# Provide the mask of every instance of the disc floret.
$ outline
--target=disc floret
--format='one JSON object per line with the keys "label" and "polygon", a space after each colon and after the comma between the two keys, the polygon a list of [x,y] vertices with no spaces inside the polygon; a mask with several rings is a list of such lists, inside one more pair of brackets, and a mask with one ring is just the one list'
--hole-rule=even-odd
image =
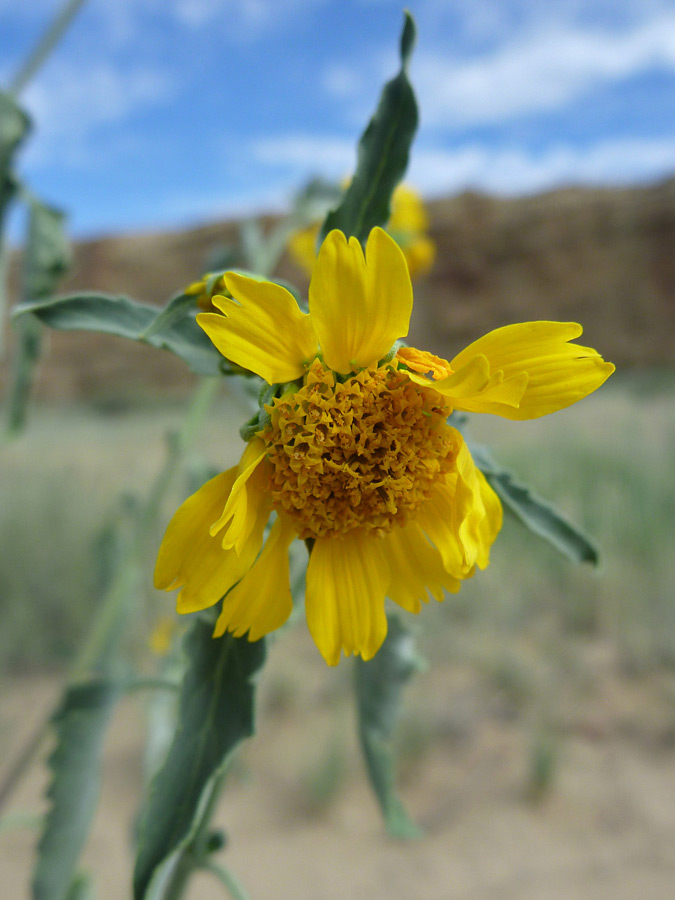
{"label": "disc floret", "polygon": [[285,394],[268,407],[271,425],[261,434],[267,446],[270,465],[269,489],[275,506],[294,518],[301,538],[334,537],[360,527],[370,532],[386,532],[405,523],[428,497],[436,478],[451,470],[457,451],[456,433],[445,424],[450,410],[441,395],[413,384],[395,362],[366,368],[342,381],[317,359],[311,366],[299,390]]}

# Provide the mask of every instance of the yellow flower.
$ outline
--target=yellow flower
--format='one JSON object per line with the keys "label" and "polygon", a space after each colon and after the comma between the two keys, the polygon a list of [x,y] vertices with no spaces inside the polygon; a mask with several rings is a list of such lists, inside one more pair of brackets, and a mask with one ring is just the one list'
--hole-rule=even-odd
{"label": "yellow flower", "polygon": [[[154,583],[161,589],[181,588],[177,611],[188,614],[224,601],[213,635],[229,632],[255,640],[281,626],[291,613],[288,549],[294,538],[304,539],[311,549],[306,576],[306,613],[309,630],[328,664],[338,664],[341,651],[371,659],[386,636],[385,597],[414,614],[431,596],[440,601],[444,590],[458,591],[461,581],[488,564],[490,547],[502,524],[500,502],[476,466],[460,433],[446,422],[453,409],[495,413],[513,419],[530,419],[567,406],[599,387],[614,369],[593,350],[569,342],[583,331],[577,324],[534,322],[500,328],[473,343],[449,362],[414,348],[396,349],[395,340],[407,334],[412,307],[412,289],[403,252],[386,232],[376,227],[369,236],[365,256],[358,241],[335,230],[325,237],[309,287],[309,314],[303,313],[290,293],[278,285],[227,272],[224,279],[231,297],[213,297],[219,312],[199,314],[198,321],[222,355],[280,387],[237,466],[213,478],[183,504],[170,522],[159,552]],[[265,529],[272,512],[277,513],[265,540]]]}
{"label": "yellow flower", "polygon": [[414,279],[430,270],[435,258],[435,244],[426,234],[429,228],[428,215],[420,197],[413,189],[401,183],[393,193],[390,219],[387,226],[387,230],[400,246],[405,256],[411,278]]}
{"label": "yellow flower", "polygon": [[148,643],[150,649],[156,656],[166,656],[171,648],[172,643],[177,630],[176,622],[174,618],[169,616],[162,616],[158,620],[149,636]]}
{"label": "yellow flower", "polygon": [[196,298],[195,303],[197,307],[204,311],[217,311],[212,302],[213,295],[225,293],[225,283],[222,275],[208,272],[199,281],[192,283],[185,288],[183,292],[186,295],[194,295]]}
{"label": "yellow flower", "polygon": [[[399,184],[392,195],[391,214],[387,229],[403,251],[407,264],[410,277],[414,279],[430,270],[435,258],[435,244],[427,235],[429,223],[425,207],[419,195],[407,185]],[[295,232],[289,237],[288,248],[292,258],[298,265],[311,275],[317,257],[316,246],[320,226],[318,222]]]}

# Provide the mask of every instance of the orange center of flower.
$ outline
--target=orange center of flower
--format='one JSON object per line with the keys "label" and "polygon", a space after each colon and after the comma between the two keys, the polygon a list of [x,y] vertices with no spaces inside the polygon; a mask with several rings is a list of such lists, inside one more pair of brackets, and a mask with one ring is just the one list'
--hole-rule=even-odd
{"label": "orange center of flower", "polygon": [[315,360],[301,389],[276,399],[270,408],[271,424],[262,436],[267,443],[271,474],[269,488],[276,508],[296,519],[300,538],[332,537],[360,527],[383,532],[406,521],[429,496],[434,481],[451,468],[457,451],[452,430],[446,424],[448,409],[441,394],[416,386],[394,363],[363,371],[342,382]]}

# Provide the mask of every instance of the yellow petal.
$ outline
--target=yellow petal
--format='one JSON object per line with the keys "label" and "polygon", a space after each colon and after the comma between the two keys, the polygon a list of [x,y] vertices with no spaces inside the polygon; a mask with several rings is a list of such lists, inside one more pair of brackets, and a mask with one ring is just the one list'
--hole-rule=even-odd
{"label": "yellow petal", "polygon": [[428,592],[439,602],[444,599],[443,589],[455,592],[459,590],[460,581],[446,573],[440,553],[427,539],[419,523],[411,520],[403,528],[395,528],[384,537],[390,573],[390,581],[387,593],[392,600],[409,612],[418,613],[421,607],[421,601],[428,602]]}
{"label": "yellow petal", "polygon": [[237,585],[224,597],[222,609],[214,630],[214,638],[228,631],[239,637],[247,633],[250,641],[255,641],[278,628],[286,621],[292,611],[288,551],[289,546],[296,535],[290,518],[279,516],[273,525],[259,557]]}
{"label": "yellow petal", "polygon": [[367,243],[365,258],[358,240],[352,237],[347,241],[343,233],[336,230],[329,233],[322,244],[312,276],[309,291],[310,314],[327,367],[344,374],[377,362],[389,352],[396,339],[407,335],[412,307],[412,289],[405,259],[399,247],[381,228],[371,230]]}
{"label": "yellow petal", "polygon": [[347,654],[360,654],[364,660],[372,659],[386,636],[385,596],[389,579],[389,570],[383,541],[377,537],[356,530],[341,536],[328,538],[317,538],[308,563],[306,585],[306,612],[309,631],[328,665],[338,665],[341,649]]}
{"label": "yellow petal", "polygon": [[300,310],[294,297],[284,287],[230,272],[225,275],[225,286],[235,299],[215,295],[211,302],[224,313],[204,313],[197,315],[197,320],[221,354],[242,367],[251,370],[270,383],[280,383],[294,380],[301,376],[317,352],[317,342],[309,316]]}
{"label": "yellow petal", "polygon": [[174,515],[167,529],[159,550],[154,579],[155,588],[167,590],[183,587],[177,599],[177,608],[180,613],[194,612],[214,605],[238,581],[251,565],[260,549],[265,523],[270,511],[262,509],[239,556],[234,550],[223,551],[220,540],[212,537],[209,532],[210,525],[220,512],[236,479],[237,469],[233,468],[212,479],[184,502]]}
{"label": "yellow petal", "polygon": [[499,499],[475,465],[467,446],[464,442],[456,458],[457,475],[454,502],[458,512],[458,533],[466,564],[485,568],[489,561],[489,549],[502,525],[502,507]]}
{"label": "yellow petal", "polygon": [[485,511],[485,515],[478,524],[478,548],[476,563],[480,569],[485,569],[489,563],[490,548],[502,526],[503,516],[503,511],[500,499],[488,483],[482,472],[476,468],[476,474],[479,484],[480,493]]}
{"label": "yellow petal", "polygon": [[258,506],[270,502],[265,490],[266,476],[263,467],[258,468],[263,461],[266,453],[266,444],[259,438],[253,438],[247,445],[237,468],[237,475],[222,513],[210,527],[210,536],[215,536],[227,525],[220,541],[223,550],[233,547],[239,553],[247,539],[257,515]]}
{"label": "yellow petal", "polygon": [[[513,420],[524,420],[538,417],[566,407],[588,395],[602,384],[614,370],[614,366],[604,361],[596,351],[570,342],[583,332],[579,324],[541,321],[510,325],[493,331],[473,343],[450,362],[455,372],[478,356],[484,356],[489,364],[491,379],[490,390],[472,397],[464,397],[455,404],[456,408],[469,411],[494,413]],[[517,406],[512,405],[508,398],[516,395],[522,385],[523,391]]]}
{"label": "yellow petal", "polygon": [[466,509],[460,509],[457,500],[457,475],[453,474],[435,484],[429,497],[419,509],[415,520],[421,527],[440,554],[445,570],[453,577],[460,580],[469,577],[472,573],[473,563],[469,560],[459,534],[459,527],[466,513]]}
{"label": "yellow petal", "polygon": [[458,447],[455,472],[451,473],[442,481],[436,482],[428,499],[419,509],[416,520],[439,551],[447,572],[458,579],[469,577],[475,565],[485,567],[489,558],[489,549],[501,525],[501,503],[474,464],[469,451],[460,434],[455,431]]}
{"label": "yellow petal", "polygon": [[398,349],[396,355],[397,359],[404,364],[407,369],[426,377],[420,383],[425,384],[431,380],[439,381],[448,377],[453,374],[449,362],[427,351],[422,351],[412,347],[403,346]]}

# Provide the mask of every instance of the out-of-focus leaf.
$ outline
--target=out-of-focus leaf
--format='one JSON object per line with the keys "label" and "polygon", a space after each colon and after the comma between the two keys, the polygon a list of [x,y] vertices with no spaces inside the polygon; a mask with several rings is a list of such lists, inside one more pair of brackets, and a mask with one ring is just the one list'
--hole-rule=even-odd
{"label": "out-of-focus leaf", "polygon": [[407,169],[410,147],[419,122],[416,99],[407,74],[408,63],[414,46],[416,31],[413,17],[406,11],[400,46],[401,68],[397,76],[385,85],[376,111],[359,142],[356,171],[340,205],[325,218],[320,237],[321,241],[331,229],[341,229],[347,236],[354,235],[364,244],[372,227],[386,225],[390,215],[391,195]]}
{"label": "out-of-focus leaf", "polygon": [[8,93],[0,90],[0,180],[9,170],[13,156],[19,145],[30,129],[31,125],[30,118]]}
{"label": "out-of-focus leaf", "polygon": [[94,900],[95,896],[95,892],[93,880],[89,873],[78,873],[75,877],[65,900]]}
{"label": "out-of-focus leaf", "polygon": [[[70,265],[71,255],[64,228],[64,216],[62,212],[31,198],[29,202],[29,214],[28,233],[24,254],[21,295],[22,301],[43,299],[53,292],[59,280]],[[13,368],[13,377],[9,393],[8,424],[9,435],[14,435],[21,431],[25,424],[35,368],[39,360],[42,348],[42,326],[35,317],[29,316],[17,323],[17,335]]]}
{"label": "out-of-focus leaf", "polygon": [[491,486],[500,498],[507,511],[515,515],[517,519],[531,531],[543,538],[562,554],[573,561],[579,563],[587,562],[597,567],[600,561],[600,553],[593,543],[577,526],[573,524],[560,512],[530,489],[520,483],[506,470],[493,460],[486,448],[472,445],[471,452],[478,467],[482,470]]}
{"label": "out-of-focus leaf", "polygon": [[71,265],[71,251],[65,232],[65,214],[59,210],[46,205],[32,198],[29,204],[29,215],[28,234],[24,256],[22,286],[22,302],[38,300],[50,296],[55,290],[59,280]]}
{"label": "out-of-focus leaf", "polygon": [[[46,325],[57,330],[82,330],[106,333],[145,343],[157,348],[168,350],[183,359],[194,372],[203,375],[215,375],[221,372],[221,356],[196,322],[193,313],[187,313],[188,304],[181,294],[165,309],[158,312],[156,307],[138,303],[126,297],[93,292],[57,297],[47,301],[24,304],[14,312],[17,317],[29,312]],[[157,319],[163,319],[158,329],[154,327]]]}
{"label": "out-of-focus leaf", "polygon": [[16,340],[14,350],[12,369],[12,377],[8,395],[7,418],[7,429],[9,435],[16,435],[22,430],[25,424],[28,405],[36,365],[40,357],[43,343],[43,327],[34,317],[25,316],[16,323]]}
{"label": "out-of-focus leaf", "polygon": [[141,823],[134,880],[134,899],[139,900],[145,898],[158,867],[185,847],[198,823],[202,798],[236,746],[253,733],[254,713],[255,675],[264,662],[266,652],[264,639],[254,642],[228,634],[217,640],[212,639],[213,623],[208,619],[197,619],[183,641],[188,665],[181,692],[176,734],[163,766],[152,781]]}
{"label": "out-of-focus leaf", "polygon": [[7,302],[6,285],[7,253],[3,234],[5,218],[9,205],[17,191],[17,182],[12,172],[12,165],[14,154],[30,127],[30,119],[7,92],[0,91],[0,353],[3,347],[3,332]]}
{"label": "out-of-focus leaf", "polygon": [[139,339],[149,342],[152,337],[176,326],[190,313],[194,319],[195,301],[195,296],[183,293],[173,297],[169,302],[152,320],[149,326],[142,331]]}
{"label": "out-of-focus leaf", "polygon": [[388,616],[388,635],[374,659],[365,662],[358,657],[356,661],[356,687],[359,737],[369,777],[383,814],[388,833],[395,837],[408,839],[420,836],[421,830],[409,817],[395,789],[393,734],[400,710],[403,690],[407,682],[420,667],[420,662],[415,650],[413,638],[396,616]]}
{"label": "out-of-focus leaf", "polygon": [[70,898],[76,876],[75,868],[89,829],[99,795],[101,753],[105,729],[118,694],[118,687],[107,681],[101,680],[72,686],[67,690],[60,708],[54,717],[57,739],[57,745],[49,760],[52,778],[49,790],[50,807],[46,817],[44,830],[38,846],[38,858],[34,876],[32,891],[33,900],[64,900]]}

